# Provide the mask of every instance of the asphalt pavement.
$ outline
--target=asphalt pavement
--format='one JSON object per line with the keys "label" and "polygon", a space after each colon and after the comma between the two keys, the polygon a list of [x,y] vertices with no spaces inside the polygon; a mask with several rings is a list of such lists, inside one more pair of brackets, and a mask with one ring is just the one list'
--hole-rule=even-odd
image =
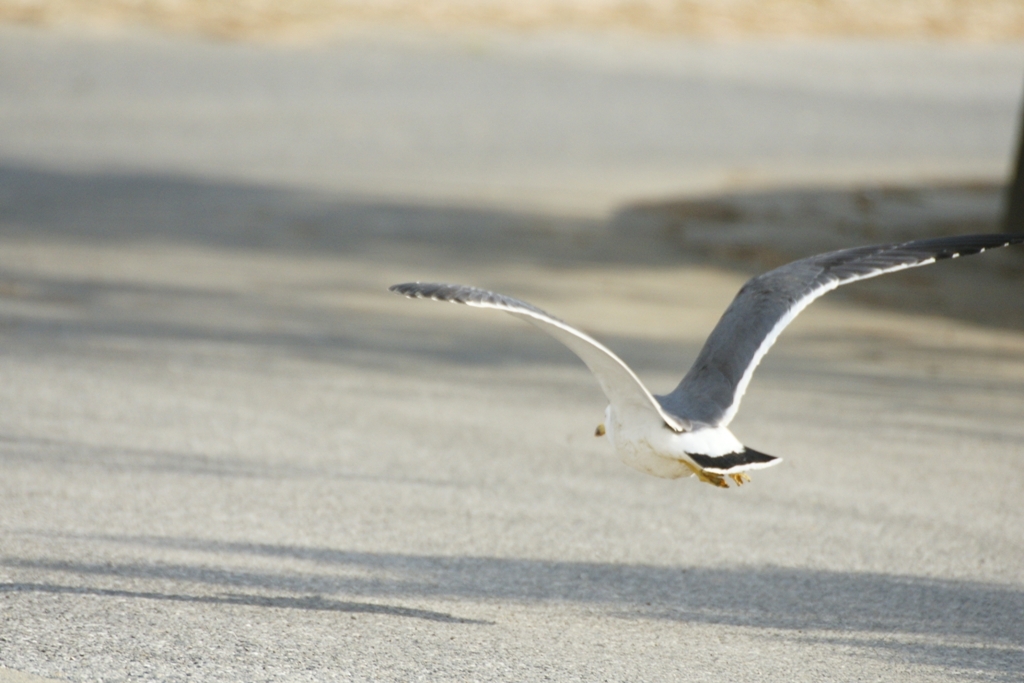
{"label": "asphalt pavement", "polygon": [[[385,291],[395,281],[441,279],[486,286],[530,301],[597,336],[629,362],[656,393],[672,389],[735,291],[760,261],[689,248],[681,233],[622,218],[630,202],[809,185],[840,191],[854,181],[960,185],[996,182],[1008,166],[1024,53],[1019,47],[850,43],[710,44],[561,35],[363,33],[320,47],[218,44],[133,33],[100,35],[4,28],[0,45],[0,559],[0,681],[544,680],[621,681],[1018,680],[1024,665],[1024,338],[1013,258],[992,253],[929,267],[949,279],[989,263],[1004,276],[978,294],[1006,303],[1007,319],[973,319],[941,304],[916,310],[854,299],[821,300],[804,313],[764,360],[732,428],[742,441],[785,460],[738,490],[656,479],[626,468],[593,432],[605,405],[597,385],[572,353],[508,315],[399,298]],[[813,231],[816,246],[870,238],[838,219]],[[964,232],[994,226],[998,207],[988,189]],[[933,285],[908,273],[895,281],[920,302]]]}

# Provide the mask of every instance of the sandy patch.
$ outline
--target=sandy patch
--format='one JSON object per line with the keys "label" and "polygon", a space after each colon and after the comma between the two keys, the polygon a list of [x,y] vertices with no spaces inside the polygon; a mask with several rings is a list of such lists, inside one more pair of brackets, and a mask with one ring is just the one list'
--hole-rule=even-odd
{"label": "sandy patch", "polygon": [[496,26],[529,29],[549,27],[607,30],[611,28],[716,38],[755,36],[847,36],[1002,41],[1024,38],[1024,2],[1018,0],[444,0],[165,0],[0,0],[0,21],[42,24],[94,24],[112,26],[137,24],[169,30],[210,35],[229,39],[310,38],[330,35],[355,24],[379,22],[443,27],[464,26]]}

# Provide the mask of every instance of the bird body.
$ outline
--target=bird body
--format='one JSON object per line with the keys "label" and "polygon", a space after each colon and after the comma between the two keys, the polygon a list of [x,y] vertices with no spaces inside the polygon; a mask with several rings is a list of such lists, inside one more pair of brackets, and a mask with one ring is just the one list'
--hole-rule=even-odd
{"label": "bird body", "polygon": [[896,271],[1024,242],[1024,234],[988,234],[928,239],[838,250],[795,261],[752,278],[742,287],[709,336],[689,371],[672,393],[656,396],[650,393],[635,374],[621,359],[593,338],[528,303],[489,291],[462,285],[417,282],[394,285],[389,289],[411,298],[426,298],[504,311],[528,321],[562,342],[582,359],[598,381],[609,402],[596,435],[607,435],[621,458],[628,466],[659,477],[670,478],[693,475],[705,483],[727,488],[729,478],[738,486],[748,480],[746,472],[776,464],[782,459],[747,448],[728,429],[757,365],[789,323],[814,300],[841,285]]}
{"label": "bird body", "polygon": [[[725,427],[716,427],[708,425],[694,425],[692,430],[677,432],[652,418],[640,420],[621,420],[614,405],[610,404],[606,409],[603,425],[619,456],[624,463],[640,471],[659,477],[671,479],[705,473],[716,475],[737,473],[752,468],[739,466],[730,472],[712,467],[710,472],[695,461],[692,454],[702,454],[712,458],[743,452],[746,447]],[[780,461],[777,457],[770,464]]]}

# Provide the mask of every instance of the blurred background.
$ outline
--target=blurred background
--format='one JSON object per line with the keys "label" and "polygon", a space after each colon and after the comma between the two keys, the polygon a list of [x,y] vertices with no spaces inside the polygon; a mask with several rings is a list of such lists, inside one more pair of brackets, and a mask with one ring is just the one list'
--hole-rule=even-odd
{"label": "blurred background", "polygon": [[844,287],[800,316],[760,367],[733,428],[744,443],[787,460],[738,491],[654,479],[626,469],[593,433],[605,403],[590,375],[569,352],[514,320],[393,297],[385,288],[409,280],[463,281],[524,298],[593,333],[622,355],[658,394],[674,386],[736,290],[749,275],[820,250],[919,237],[1000,230],[1017,149],[1024,81],[1024,0],[0,0],[0,666],[65,680],[836,680],[1017,680],[1024,667],[1024,513],[1021,509],[1024,383],[1024,249],[1004,250]]}
{"label": "blurred background", "polygon": [[[465,230],[473,241],[511,230],[525,235],[554,230],[610,239],[618,232],[657,234],[676,253],[760,269],[815,250],[923,235],[996,229],[1013,163],[1024,71],[1024,4],[1016,0],[826,0],[685,0],[377,1],[1,0],[0,189],[5,231],[71,231],[83,237],[115,231],[134,240],[238,241],[309,249],[326,242]],[[992,323],[1021,325],[1022,312],[989,311],[969,285],[930,283],[931,292],[889,297],[890,284],[872,283],[857,293],[865,299],[930,307]],[[1014,257],[1004,256],[971,277],[1017,272]]]}
{"label": "blurred background", "polygon": [[1008,41],[1022,38],[1024,12],[1016,0],[812,0],[524,0],[520,3],[497,0],[291,0],[273,3],[262,0],[62,0],[4,0],[3,17],[16,22],[47,24],[62,22],[108,26],[127,23],[228,38],[323,37],[365,21],[396,23],[408,26],[603,29],[643,29],[659,34],[695,37],[812,36],[924,39],[946,38],[957,40]]}

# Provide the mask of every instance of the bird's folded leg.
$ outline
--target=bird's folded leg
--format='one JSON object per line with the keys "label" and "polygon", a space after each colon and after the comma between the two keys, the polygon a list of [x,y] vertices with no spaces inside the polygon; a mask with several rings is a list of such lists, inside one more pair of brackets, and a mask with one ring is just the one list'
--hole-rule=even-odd
{"label": "bird's folded leg", "polygon": [[721,475],[705,470],[684,460],[682,461],[693,473],[700,481],[722,488],[729,488],[728,484]]}
{"label": "bird's folded leg", "polygon": [[728,484],[721,475],[702,470],[697,476],[701,481],[722,488],[729,488]]}
{"label": "bird's folded leg", "polygon": [[737,486],[741,486],[745,483],[750,481],[750,477],[742,471],[737,473],[732,473],[728,475],[736,484]]}

